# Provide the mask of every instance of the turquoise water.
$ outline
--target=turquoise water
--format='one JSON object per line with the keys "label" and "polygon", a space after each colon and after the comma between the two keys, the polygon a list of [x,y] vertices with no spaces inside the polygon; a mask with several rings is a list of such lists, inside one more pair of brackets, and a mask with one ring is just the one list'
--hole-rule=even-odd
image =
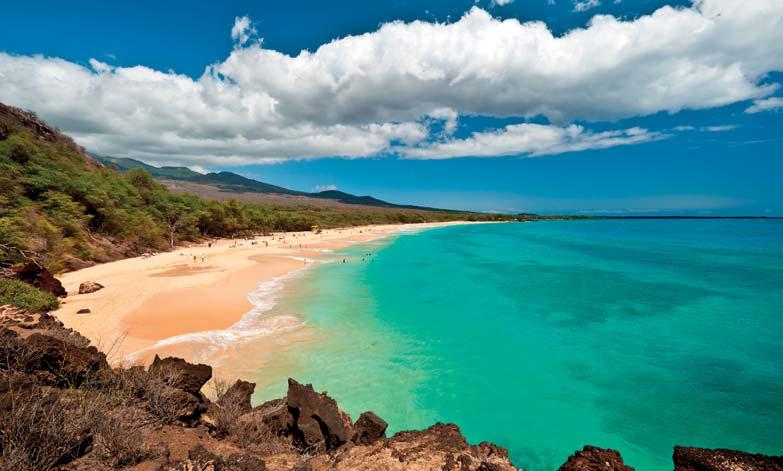
{"label": "turquoise water", "polygon": [[[298,280],[277,308],[303,317],[315,330],[315,340],[285,350],[287,373],[329,391],[353,417],[368,408],[388,420],[392,431],[425,427],[437,421],[458,423],[470,441],[489,440],[509,448],[514,464],[532,471],[557,469],[573,451],[587,444],[620,449],[626,462],[640,471],[670,470],[673,445],[733,448],[772,454],[783,454],[783,224],[774,220],[628,220],[624,221],[574,221],[462,226],[434,229],[361,246],[343,252],[350,263],[325,264]],[[269,385],[258,396],[280,396],[285,378],[271,370],[260,371]],[[374,253],[362,263],[362,253]]]}

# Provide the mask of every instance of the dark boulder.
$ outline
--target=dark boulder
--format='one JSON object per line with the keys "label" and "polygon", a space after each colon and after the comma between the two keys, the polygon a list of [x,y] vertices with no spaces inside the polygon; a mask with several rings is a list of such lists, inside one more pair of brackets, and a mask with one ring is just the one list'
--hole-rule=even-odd
{"label": "dark boulder", "polygon": [[633,471],[633,468],[624,464],[619,452],[614,450],[600,448],[588,445],[568,458],[567,462],[560,467],[558,471]]}
{"label": "dark boulder", "polygon": [[676,446],[674,450],[673,458],[674,464],[674,471],[783,471],[783,456],[770,456],[759,454],[753,454],[725,449],[707,449]]}
{"label": "dark boulder", "polygon": [[26,364],[21,366],[24,370],[35,373],[47,383],[59,385],[65,387],[100,383],[107,379],[111,373],[105,354],[99,351],[94,346],[82,347],[61,339],[39,333],[34,333],[24,340]]}
{"label": "dark boulder", "polygon": [[177,420],[184,422],[190,422],[199,416],[202,408],[202,404],[199,398],[190,393],[178,388],[166,386],[147,397],[149,402],[148,406],[152,412],[162,418],[166,422],[174,422]]}
{"label": "dark boulder", "polygon": [[149,368],[151,374],[164,376],[169,380],[171,385],[195,396],[199,396],[201,388],[212,377],[212,368],[204,364],[191,364],[182,359],[174,357],[168,357],[162,360],[157,354]]}
{"label": "dark boulder", "polygon": [[255,389],[255,383],[252,383],[241,380],[237,380],[225,393],[217,402],[221,406],[226,407],[230,407],[243,413],[246,413],[252,410],[251,399],[252,395]]}
{"label": "dark boulder", "polygon": [[401,431],[394,435],[389,442],[398,443],[425,443],[429,449],[436,450],[443,452],[456,453],[469,447],[467,441],[456,424],[450,423],[446,424],[442,423],[437,423],[424,430],[420,431]]}
{"label": "dark boulder", "polygon": [[87,294],[92,293],[104,288],[104,286],[98,283],[90,281],[87,281],[80,284],[78,294]]}
{"label": "dark boulder", "polygon": [[188,460],[180,463],[173,468],[177,470],[203,470],[226,471],[264,471],[266,468],[264,461],[259,458],[248,454],[240,453],[234,453],[226,457],[208,451],[201,443],[188,451]]}
{"label": "dark boulder", "polygon": [[87,308],[82,308],[84,309],[79,309],[77,312],[77,314],[87,314],[91,313],[91,310]]}
{"label": "dark boulder", "polygon": [[238,422],[240,428],[259,436],[267,433],[279,437],[291,435],[294,423],[293,418],[288,409],[287,404],[285,399],[274,399],[266,402],[254,408],[249,412],[239,417]]}
{"label": "dark boulder", "polygon": [[18,280],[25,282],[42,290],[63,298],[67,293],[60,281],[55,278],[47,269],[34,262],[30,262],[14,267],[11,271],[11,277]]}
{"label": "dark boulder", "polygon": [[[31,374],[26,373],[13,370],[0,371],[0,415],[4,416],[13,409],[14,404],[27,403],[31,402],[30,397],[35,394],[39,388],[39,382],[37,377]],[[53,399],[57,396],[49,395]],[[46,396],[40,395],[46,399]]]}
{"label": "dark boulder", "polygon": [[293,419],[292,434],[300,447],[307,450],[320,451],[331,451],[348,442],[354,435],[353,427],[349,416],[340,410],[335,400],[324,393],[316,393],[311,385],[303,385],[294,380],[289,378],[288,382],[287,407]]}
{"label": "dark boulder", "polygon": [[368,411],[361,414],[354,425],[355,433],[353,440],[354,443],[362,445],[369,445],[380,439],[385,437],[385,432],[388,426],[387,422],[370,411]]}
{"label": "dark boulder", "polygon": [[469,445],[456,425],[439,423],[425,430],[401,432],[390,438],[378,440],[368,445],[343,446],[328,454],[319,454],[307,461],[308,469],[313,471],[340,470],[373,470],[396,471],[425,470],[474,471],[518,471],[509,460],[505,449],[486,443],[475,445]]}

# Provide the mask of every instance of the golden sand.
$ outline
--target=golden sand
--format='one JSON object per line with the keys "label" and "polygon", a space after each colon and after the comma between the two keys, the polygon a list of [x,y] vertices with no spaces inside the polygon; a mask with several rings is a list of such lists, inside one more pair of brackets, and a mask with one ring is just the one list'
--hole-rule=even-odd
{"label": "golden sand", "polygon": [[[110,362],[149,361],[154,354],[181,356],[192,361],[204,358],[201,345],[183,342],[163,346],[159,342],[172,337],[207,331],[219,331],[230,327],[252,308],[247,296],[262,283],[304,267],[322,254],[323,249],[336,250],[354,243],[366,242],[400,232],[455,223],[435,224],[369,226],[338,230],[327,230],[320,234],[309,232],[278,234],[247,240],[222,240],[186,247],[148,257],[140,257],[103,264],[64,274],[59,277],[69,294],[61,308],[53,313],[68,327],[78,330],[109,355]],[[273,338],[244,348],[253,352],[253,360],[256,367],[258,360],[283,345],[306,340],[310,334],[308,328],[296,328],[292,325]],[[95,281],[106,287],[92,294],[78,295],[78,285],[85,281]],[[76,314],[82,308],[90,309],[90,314]],[[284,324],[293,320],[281,319]]]}

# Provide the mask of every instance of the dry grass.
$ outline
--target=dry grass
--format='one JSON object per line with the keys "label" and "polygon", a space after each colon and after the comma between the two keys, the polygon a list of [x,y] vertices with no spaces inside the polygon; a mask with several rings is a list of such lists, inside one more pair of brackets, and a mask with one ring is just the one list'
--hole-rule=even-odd
{"label": "dry grass", "polygon": [[45,332],[45,336],[46,335],[57,339],[74,345],[78,347],[86,348],[90,345],[90,341],[76,332],[71,330],[61,329],[50,329]]}
{"label": "dry grass", "polygon": [[135,366],[128,368],[119,368],[114,370],[113,380],[111,387],[117,397],[121,400],[123,404],[144,398],[147,388],[147,384],[150,380],[149,375],[142,366]]}
{"label": "dry grass", "polygon": [[230,384],[228,380],[219,377],[215,377],[210,381],[209,386],[213,402],[209,412],[211,417],[214,421],[214,435],[218,437],[224,437],[235,432],[237,425],[237,420],[244,412],[238,404],[230,402],[223,404],[218,403],[226,398],[226,394],[230,388]]}
{"label": "dry grass", "polygon": [[207,383],[207,395],[211,400],[216,402],[221,400],[229,389],[231,385],[227,379],[215,376]]}
{"label": "dry grass", "polygon": [[3,332],[0,328],[0,370],[5,371],[27,371],[27,367],[34,358],[34,353],[27,346],[20,342],[17,336],[8,331]]}
{"label": "dry grass", "polygon": [[143,396],[147,402],[147,409],[165,424],[172,424],[179,421],[182,409],[190,403],[189,394],[179,390],[174,387],[179,381],[179,375],[175,371],[162,368],[153,372],[147,372],[146,380],[143,384],[144,389]]}
{"label": "dry grass", "polygon": [[36,386],[30,389],[11,392],[8,403],[0,412],[0,447],[2,451],[0,458],[0,469],[12,469],[21,471],[34,470],[47,470],[80,456],[90,444],[89,430],[94,426],[98,404],[71,404],[62,400],[59,394],[49,389]]}
{"label": "dry grass", "polygon": [[215,421],[215,435],[218,437],[224,437],[228,435],[236,435],[241,432],[242,427],[238,423],[237,421],[244,411],[237,405],[231,403],[223,406],[215,404],[211,412],[212,417]]}
{"label": "dry grass", "polygon": [[98,448],[97,452],[102,462],[109,466],[117,468],[134,465],[139,463],[152,455],[152,451],[144,444],[142,435],[133,418],[129,417],[120,418],[103,415],[94,428]]}
{"label": "dry grass", "polygon": [[114,380],[112,385],[113,395],[124,404],[129,404],[141,402],[145,403],[147,410],[166,424],[172,424],[177,422],[182,408],[187,405],[186,396],[175,394],[174,386],[178,383],[179,377],[178,373],[170,369],[160,368],[154,371],[148,371],[139,365],[127,369],[121,368],[114,370]]}

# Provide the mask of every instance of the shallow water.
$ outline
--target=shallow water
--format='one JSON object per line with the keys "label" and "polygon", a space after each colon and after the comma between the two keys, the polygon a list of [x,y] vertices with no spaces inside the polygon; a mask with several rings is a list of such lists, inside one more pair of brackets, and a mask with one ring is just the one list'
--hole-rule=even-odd
{"label": "shallow water", "polygon": [[[769,220],[629,220],[623,221],[574,221],[462,226],[434,229],[358,246],[328,256],[349,262],[324,264],[293,281],[273,311],[300,316],[315,333],[313,340],[284,346],[275,362],[257,372],[257,401],[282,395],[287,374],[329,391],[354,418],[364,410],[373,410],[390,423],[390,431],[423,427],[438,421],[458,423],[470,441],[489,440],[508,447],[515,464],[531,471],[556,469],[575,450],[587,444],[620,449],[626,462],[640,471],[670,470],[673,445],[734,448],[763,453],[783,454],[783,339],[783,221]],[[362,263],[362,253],[374,254]]]}

